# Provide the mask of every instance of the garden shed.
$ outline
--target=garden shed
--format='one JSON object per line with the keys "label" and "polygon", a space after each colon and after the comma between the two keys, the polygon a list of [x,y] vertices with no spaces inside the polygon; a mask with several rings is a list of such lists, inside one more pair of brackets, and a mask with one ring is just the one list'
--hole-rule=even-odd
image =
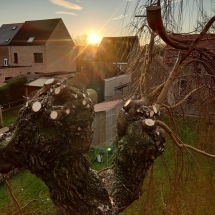
{"label": "garden shed", "polygon": [[92,145],[90,146],[94,147],[101,143],[104,144],[104,147],[108,147],[107,146],[112,144],[115,138],[116,134],[116,125],[117,115],[122,107],[123,105],[123,101],[121,100],[113,100],[115,101],[110,101],[104,102],[97,104],[94,106],[95,112],[95,118],[92,125],[93,132],[94,130]]}

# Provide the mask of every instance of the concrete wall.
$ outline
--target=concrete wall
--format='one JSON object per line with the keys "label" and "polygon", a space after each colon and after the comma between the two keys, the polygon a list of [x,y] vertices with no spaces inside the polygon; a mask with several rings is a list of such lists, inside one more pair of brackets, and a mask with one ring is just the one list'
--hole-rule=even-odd
{"label": "concrete wall", "polygon": [[123,95],[129,92],[129,88],[131,80],[131,75],[129,74],[130,75],[124,74],[126,75],[122,75],[107,79],[105,79],[105,90],[104,88],[105,95],[105,99],[107,99],[113,96],[118,95]]}

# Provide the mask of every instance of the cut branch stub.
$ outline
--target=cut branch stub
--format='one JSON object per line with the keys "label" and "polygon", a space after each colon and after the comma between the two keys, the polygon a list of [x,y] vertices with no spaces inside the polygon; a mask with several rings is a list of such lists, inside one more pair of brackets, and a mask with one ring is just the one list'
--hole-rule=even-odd
{"label": "cut branch stub", "polygon": [[76,94],[72,94],[75,99],[78,98],[78,95]]}
{"label": "cut branch stub", "polygon": [[84,106],[90,103],[90,99],[87,97],[85,97],[82,101],[82,105],[84,105]]}
{"label": "cut branch stub", "polygon": [[57,89],[56,87],[54,91],[55,95],[56,95],[60,94],[61,90],[61,87],[57,87]]}
{"label": "cut branch stub", "polygon": [[32,109],[35,113],[36,112],[40,111],[42,106],[41,103],[42,102],[38,102],[38,101],[34,103],[33,102]]}
{"label": "cut branch stub", "polygon": [[158,113],[158,111],[155,105],[152,106],[152,107],[155,114],[156,116]]}
{"label": "cut branch stub", "polygon": [[77,95],[78,98],[84,98],[87,96],[77,88],[73,86],[69,86],[70,90],[74,93],[73,94]]}
{"label": "cut branch stub", "polygon": [[50,78],[52,79],[48,79],[44,84],[44,89],[45,87],[46,91],[50,90],[51,86],[55,84],[56,82],[55,78]]}
{"label": "cut branch stub", "polygon": [[142,124],[144,128],[153,128],[155,125],[155,121],[151,119],[146,119],[142,121]]}
{"label": "cut branch stub", "polygon": [[55,79],[53,78],[49,79],[43,84],[48,87],[49,87],[55,83]]}
{"label": "cut branch stub", "polygon": [[71,111],[70,112],[70,108],[66,108],[65,112],[68,116],[69,115]]}
{"label": "cut branch stub", "polygon": [[150,111],[150,116],[151,118],[154,117],[154,113],[155,114],[153,110]]}
{"label": "cut branch stub", "polygon": [[128,100],[127,100],[123,107],[124,110],[125,108],[125,110],[129,108],[131,105],[131,99],[130,99]]}
{"label": "cut branch stub", "polygon": [[87,103],[86,99],[85,101],[84,99],[82,102],[83,105],[86,105]]}
{"label": "cut branch stub", "polygon": [[129,101],[128,99],[124,105],[123,104],[123,109],[126,111],[132,107],[134,107],[136,110],[140,107],[144,105],[144,102],[141,100],[135,100],[129,99]]}
{"label": "cut branch stub", "polygon": [[60,118],[61,118],[62,114],[62,110],[53,110],[52,112],[51,110],[50,117],[52,120],[57,120]]}

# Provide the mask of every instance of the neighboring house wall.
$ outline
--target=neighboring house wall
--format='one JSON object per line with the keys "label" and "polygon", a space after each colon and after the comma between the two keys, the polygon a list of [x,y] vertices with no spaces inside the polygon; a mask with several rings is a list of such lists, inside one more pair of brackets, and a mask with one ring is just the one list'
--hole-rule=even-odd
{"label": "neighboring house wall", "polygon": [[71,37],[70,36],[63,22],[61,21],[53,32],[51,36],[46,44],[46,54],[47,70],[48,72],[63,71],[75,71],[76,69],[76,55],[77,55],[76,51],[74,47],[74,43],[71,39],[67,39]]}
{"label": "neighboring house wall", "polygon": [[[34,74],[38,72],[46,72],[46,59],[45,61],[46,56],[45,51],[45,47],[41,45],[42,46],[15,46],[5,47],[7,48],[9,52],[8,53],[10,57],[8,57],[8,67],[1,67],[0,70],[0,86],[4,86],[4,81],[8,79],[9,77],[13,77],[17,76],[21,74]],[[42,54],[43,58],[43,62],[41,63],[36,63],[34,57],[34,53],[38,53]],[[17,60],[15,63],[14,54],[15,53],[17,53]],[[3,46],[0,46],[0,52],[2,56],[2,50]]]}
{"label": "neighboring house wall", "polygon": [[33,74],[35,70],[34,71],[34,67],[28,66],[30,67],[11,67],[3,68],[5,67],[0,68],[0,86],[2,86],[6,83],[3,82],[9,78],[9,77],[11,78],[17,76],[21,74],[31,74],[29,73]]}
{"label": "neighboring house wall", "polygon": [[4,60],[5,58],[9,60],[9,47],[5,46],[0,46],[0,67],[3,66],[4,66]]}
{"label": "neighboring house wall", "polygon": [[[46,72],[46,58],[45,47],[41,45],[39,46],[13,46],[9,47],[10,51],[10,56],[9,65],[14,66],[29,66],[34,67],[34,72],[42,72],[40,71]],[[37,54],[41,54],[42,56],[42,62],[39,63],[35,62],[34,54],[36,53]],[[15,62],[14,53],[17,53],[17,63]]]}
{"label": "neighboring house wall", "polygon": [[123,95],[129,92],[129,88],[131,80],[131,77],[132,76],[124,74],[126,75],[122,75],[107,79],[105,79],[105,90],[104,88],[105,95],[105,99],[107,99],[116,95]]}

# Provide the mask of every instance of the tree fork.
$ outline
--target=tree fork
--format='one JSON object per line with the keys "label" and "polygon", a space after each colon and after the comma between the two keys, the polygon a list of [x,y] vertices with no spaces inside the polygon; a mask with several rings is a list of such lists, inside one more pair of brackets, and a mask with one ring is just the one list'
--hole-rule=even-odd
{"label": "tree fork", "polygon": [[[90,163],[86,154],[90,147],[93,133],[91,126],[94,119],[94,113],[93,104],[83,84],[77,87],[79,78],[86,80],[81,73],[74,77],[74,85],[73,82],[73,77],[67,80],[56,79],[53,85],[45,92],[36,95],[29,100],[29,104],[21,108],[14,130],[2,136],[0,144],[0,173],[6,173],[17,167],[22,167],[28,169],[34,174],[45,182],[49,189],[50,195],[56,206],[58,214],[68,215],[72,214],[77,215],[93,215],[98,214],[115,215],[122,211],[141,196],[143,181],[146,176],[148,170],[153,163],[156,157],[162,154],[164,150],[165,139],[162,131],[154,122],[156,114],[156,109],[152,106],[148,106],[141,100],[130,100],[120,112],[118,117],[117,124],[116,152],[113,164],[110,168],[99,172],[90,169]],[[56,94],[56,89],[61,86],[60,92]],[[76,99],[73,95],[74,93],[78,95]]]}

